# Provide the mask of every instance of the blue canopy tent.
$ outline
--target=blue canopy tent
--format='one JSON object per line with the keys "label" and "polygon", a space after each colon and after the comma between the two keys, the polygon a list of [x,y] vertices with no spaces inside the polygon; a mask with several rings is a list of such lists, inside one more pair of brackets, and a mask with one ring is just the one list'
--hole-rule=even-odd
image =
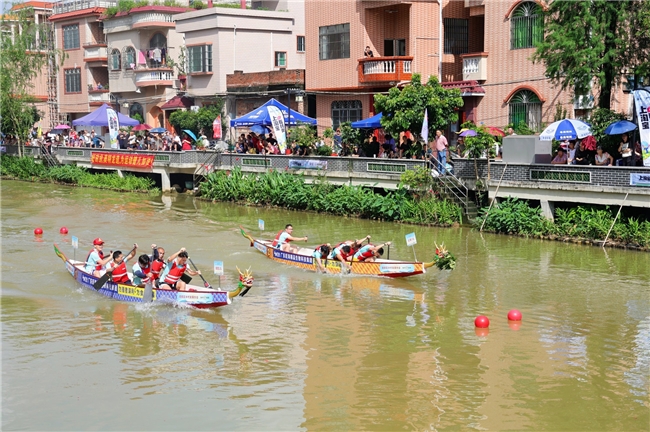
{"label": "blue canopy tent", "polygon": [[379,113],[372,117],[354,122],[350,123],[352,128],[363,129],[375,129],[383,127],[380,122],[381,118],[383,117],[383,113]]}
{"label": "blue canopy tent", "polygon": [[240,127],[248,127],[256,125],[268,126],[272,126],[271,119],[266,108],[268,106],[275,106],[281,111],[284,117],[285,124],[291,126],[295,126],[300,124],[317,125],[317,120],[306,116],[292,109],[291,112],[291,118],[288,122],[288,111],[287,107],[275,99],[271,99],[260,107],[236,119],[230,121],[230,126],[235,128]]}
{"label": "blue canopy tent", "polygon": [[[108,120],[106,110],[111,107],[104,103],[101,107],[91,113],[72,122],[72,126],[103,126],[108,127]],[[136,120],[131,118],[118,112],[117,114],[120,127],[125,126],[135,126],[141,123]]]}

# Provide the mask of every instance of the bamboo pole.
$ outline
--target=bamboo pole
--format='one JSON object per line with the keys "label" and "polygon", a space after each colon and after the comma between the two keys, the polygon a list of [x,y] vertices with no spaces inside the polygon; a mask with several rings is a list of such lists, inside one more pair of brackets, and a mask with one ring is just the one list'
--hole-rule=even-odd
{"label": "bamboo pole", "polygon": [[481,232],[484,226],[487,219],[492,206],[496,200],[498,192],[499,189],[504,175],[507,168],[508,163],[506,163],[502,172],[495,194],[494,198],[491,203],[486,214],[483,222],[479,231]]}
{"label": "bamboo pole", "polygon": [[612,223],[608,232],[602,246],[604,248],[611,232],[619,216],[622,209],[623,205],[627,198],[629,194],[629,191],[625,196],[619,207],[619,209],[613,222]]}

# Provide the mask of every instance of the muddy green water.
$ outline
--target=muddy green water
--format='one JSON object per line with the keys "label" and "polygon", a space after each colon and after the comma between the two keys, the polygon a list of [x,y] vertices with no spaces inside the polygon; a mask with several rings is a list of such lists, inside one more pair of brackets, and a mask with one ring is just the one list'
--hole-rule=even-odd
{"label": "muddy green water", "polygon": [[[649,429],[650,307],[650,254],[481,234],[466,228],[436,229],[304,213],[199,202],[188,196],[165,197],[129,194],[10,181],[1,182],[2,262],[2,430],[461,430],[633,431]],[[215,286],[219,281],[211,272],[213,260],[223,260],[227,270],[221,286],[234,287],[237,276],[235,266],[252,268],[256,283],[248,296],[213,312],[170,307],[145,307],[108,300],[77,285],[51,249],[54,241],[71,257],[71,235],[79,237],[78,259],[84,258],[94,237],[103,237],[109,249],[127,250],[134,241],[147,248],[153,241],[173,251],[184,245]],[[256,252],[237,232],[240,223],[258,235],[257,221],[264,218],[268,237],[290,221],[297,235],[308,235],[314,244],[370,235],[377,241],[392,240],[391,257],[407,259],[414,256],[403,235],[417,233],[416,257],[431,259],[434,241],[444,242],[458,258],[458,268],[450,274],[431,271],[424,275],[398,280],[317,275],[275,264]],[[481,313],[491,319],[489,333],[476,332],[472,320]],[[521,325],[509,324],[505,315],[514,307],[523,312]],[[42,238],[35,238],[31,231],[38,225],[46,231]],[[68,226],[70,235],[59,235],[60,226]]]}

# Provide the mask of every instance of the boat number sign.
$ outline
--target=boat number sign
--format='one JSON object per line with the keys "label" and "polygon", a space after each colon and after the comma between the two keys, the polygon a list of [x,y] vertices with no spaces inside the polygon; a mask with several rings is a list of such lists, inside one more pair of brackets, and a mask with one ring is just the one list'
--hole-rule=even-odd
{"label": "boat number sign", "polygon": [[405,236],[406,240],[407,246],[413,246],[418,243],[417,242],[415,233],[410,233]]}
{"label": "boat number sign", "polygon": [[214,274],[216,275],[220,275],[220,276],[224,274],[224,266],[223,261],[214,261]]}
{"label": "boat number sign", "polygon": [[263,231],[264,231],[265,223],[264,225],[264,220],[260,219],[258,221],[258,228]]}
{"label": "boat number sign", "polygon": [[72,236],[71,239],[71,244],[74,249],[77,249],[78,247],[78,238],[76,236]]}

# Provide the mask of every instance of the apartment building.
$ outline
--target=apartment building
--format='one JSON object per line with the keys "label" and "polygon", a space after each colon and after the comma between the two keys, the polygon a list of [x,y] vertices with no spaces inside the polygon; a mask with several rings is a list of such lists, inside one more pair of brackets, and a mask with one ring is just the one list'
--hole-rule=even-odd
{"label": "apartment building", "polygon": [[[27,8],[31,9],[30,18],[34,24],[39,30],[35,32],[34,46],[30,50],[31,54],[45,56],[50,48],[54,48],[54,44],[49,39],[54,37],[47,19],[52,15],[54,2],[36,1],[28,1],[13,6],[3,17],[1,32],[3,38],[14,38],[23,31],[18,19],[18,11]],[[48,81],[53,71],[48,71],[48,65],[46,61],[39,72],[30,84],[30,95],[33,101],[33,105],[37,109],[41,119],[35,126],[41,126],[42,130],[50,129],[59,121],[56,111],[52,112],[49,106],[50,92],[48,86]],[[56,103],[55,97],[52,103]]]}
{"label": "apartment building", "polygon": [[102,16],[103,28],[108,48],[108,80],[111,94],[122,113],[141,120],[153,127],[169,127],[167,114],[163,108],[166,102],[172,99],[180,88],[179,80],[179,72],[185,65],[183,36],[175,30],[174,16],[190,10],[185,2],[185,6],[168,6],[152,4],[134,8],[126,12],[119,12],[113,16]]}
{"label": "apartment building", "polygon": [[107,67],[107,45],[103,31],[103,25],[99,18],[107,8],[117,4],[117,0],[63,0],[55,3],[50,21],[54,23],[57,48],[63,51],[66,55],[63,65],[59,68],[57,89],[58,101],[58,110],[70,122],[89,113],[96,107],[104,103],[110,103],[109,83]]}
{"label": "apartment building", "polygon": [[[305,19],[304,0],[265,0],[252,2],[253,9],[216,7],[175,15],[176,31],[184,35],[188,56],[188,65],[186,87],[186,96],[193,98],[197,106],[209,103],[217,96],[226,97],[228,117],[234,118],[261,105],[272,97],[281,98],[283,103],[287,104],[284,88],[304,89],[305,49]],[[291,99],[292,109],[302,110],[302,106],[295,99],[295,93]]]}
{"label": "apartment building", "polygon": [[[535,130],[553,121],[557,108],[566,109],[569,117],[583,116],[593,107],[594,95],[574,95],[555,86],[544,76],[545,66],[531,62],[535,44],[543,35],[542,3],[525,0],[499,1],[476,0],[408,1],[338,1],[306,0],[306,43],[307,47],[306,86],[308,92],[316,95],[316,115],[320,129],[347,121],[354,121],[374,114],[374,94],[409,80],[413,73],[420,73],[424,82],[431,75],[437,76],[445,88],[460,88],[465,103],[458,124],[449,126],[453,132],[465,120],[500,127],[523,121]],[[612,109],[629,110],[629,98],[618,88],[612,100]],[[373,57],[363,56],[366,46],[373,52]]]}

